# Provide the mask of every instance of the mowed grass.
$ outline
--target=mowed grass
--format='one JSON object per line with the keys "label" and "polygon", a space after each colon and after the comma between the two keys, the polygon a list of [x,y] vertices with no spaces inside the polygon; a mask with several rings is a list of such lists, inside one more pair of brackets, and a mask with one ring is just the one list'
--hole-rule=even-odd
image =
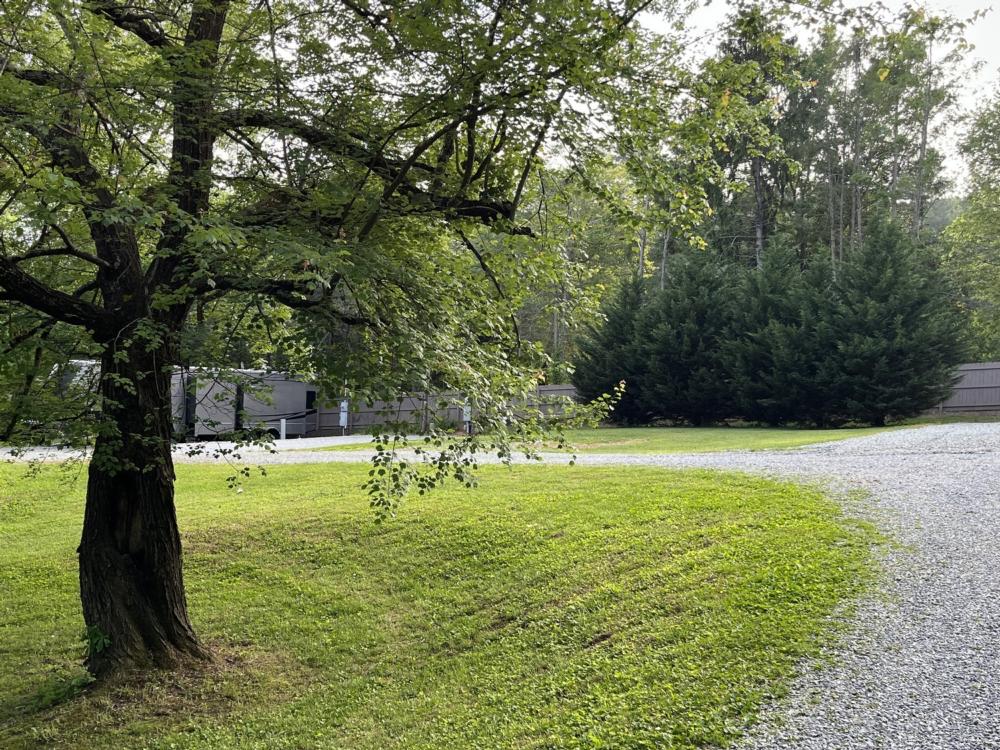
{"label": "mowed grass", "polygon": [[690,453],[735,450],[770,450],[794,448],[812,444],[865,436],[895,428],[847,428],[825,429],[775,428],[733,426],[729,427],[652,427],[622,428],[608,427],[567,431],[567,438],[577,451],[583,453]]}
{"label": "mowed grass", "polygon": [[[736,450],[772,450],[787,449],[869,435],[898,427],[877,427],[820,429],[747,427],[743,426],[719,427],[607,427],[567,430],[566,437],[577,453],[633,453],[654,454],[691,453]],[[371,441],[311,450],[359,451],[373,449]],[[421,445],[421,438],[411,440],[411,446]],[[554,446],[541,446],[539,450],[556,450]]]}
{"label": "mowed grass", "polygon": [[798,664],[830,639],[835,615],[867,584],[874,533],[815,490],[741,475],[631,468],[529,467],[484,469],[479,489],[452,488],[411,501],[394,520],[376,525],[358,488],[368,468],[342,465],[278,466],[237,494],[225,489],[226,467],[180,466],[178,493],[191,610],[197,629],[221,657],[205,674],[155,675],[145,683],[85,689],[75,558],[82,508],[83,482],[66,485],[55,468],[27,480],[19,467],[0,467],[0,748],[350,749],[429,748],[696,748],[730,743],[771,697],[781,694]]}

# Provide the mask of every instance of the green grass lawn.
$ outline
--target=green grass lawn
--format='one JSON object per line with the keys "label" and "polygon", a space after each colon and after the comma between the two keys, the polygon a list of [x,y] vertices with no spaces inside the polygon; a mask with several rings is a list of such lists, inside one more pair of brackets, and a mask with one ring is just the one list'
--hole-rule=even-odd
{"label": "green grass lawn", "polygon": [[912,418],[905,423],[908,425],[933,425],[955,423],[987,423],[1000,422],[1000,414],[996,413],[984,412],[980,413],[970,412],[971,413],[927,414]]}
{"label": "green grass lawn", "polygon": [[244,750],[438,748],[694,748],[731,742],[765,702],[784,690],[797,665],[831,637],[831,616],[861,591],[869,577],[872,530],[843,517],[837,505],[813,490],[740,475],[630,468],[528,467],[486,469],[478,490],[449,489],[412,501],[395,520],[375,525],[358,486],[366,475],[365,466],[277,466],[238,495],[225,489],[226,467],[179,466],[178,498],[192,615],[199,631],[220,656],[205,674],[158,675],[144,684],[84,689],[75,551],[79,536],[83,482],[67,485],[53,467],[27,481],[18,467],[0,467],[0,747]]}
{"label": "green grass lawn", "polygon": [[784,449],[874,434],[891,428],[859,428],[813,429],[748,427],[661,427],[617,428],[606,427],[595,429],[570,430],[566,436],[579,453],[686,453],[737,450],[751,450]]}
{"label": "green grass lawn", "polygon": [[[641,453],[656,454],[746,450],[788,449],[812,444],[868,435],[898,427],[881,427],[823,429],[735,427],[644,427],[628,428],[610,427],[570,430],[565,434],[578,453]],[[372,443],[366,442],[312,450],[360,451],[372,449]]]}

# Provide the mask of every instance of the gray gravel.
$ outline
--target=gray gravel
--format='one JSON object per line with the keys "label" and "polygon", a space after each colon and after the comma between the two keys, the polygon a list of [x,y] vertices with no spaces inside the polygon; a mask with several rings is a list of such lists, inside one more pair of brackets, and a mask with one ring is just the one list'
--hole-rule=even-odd
{"label": "gray gravel", "polygon": [[875,519],[901,543],[886,556],[884,595],[861,603],[849,636],[843,639],[832,667],[808,669],[793,687],[790,698],[774,708],[743,746],[747,750],[770,748],[839,749],[864,748],[978,750],[1000,747],[1000,484],[1000,424],[956,424],[894,432],[798,451],[784,458],[762,457],[761,469],[802,476],[832,476],[848,486],[870,491]]}
{"label": "gray gravel", "polygon": [[[822,482],[838,490],[866,489],[869,500],[850,504],[851,511],[871,518],[898,542],[886,552],[884,590],[859,604],[846,633],[833,653],[832,663],[805,667],[786,698],[774,704],[741,745],[742,750],[846,750],[878,748],[897,750],[1000,750],[1000,432],[1000,424],[965,423],[908,429],[788,451],[736,452],[676,455],[584,455],[577,460],[581,465],[637,465],[719,468]],[[244,461],[256,463],[366,462],[367,451],[320,452],[287,450],[274,454],[245,454]],[[551,453],[546,460],[562,464],[570,457]],[[177,455],[178,462],[210,460]]]}
{"label": "gray gravel", "polygon": [[[899,542],[886,552],[884,590],[859,605],[829,664],[805,667],[786,699],[775,703],[741,746],[743,750],[846,750],[878,748],[897,750],[987,750],[1000,747],[1000,434],[1000,424],[952,424],[895,431],[791,451],[743,452],[659,456],[641,455],[580,455],[582,465],[643,465],[722,468],[824,482],[840,490],[867,489],[870,500],[850,506],[874,520]],[[263,457],[275,463],[366,460],[365,452],[295,452]],[[551,455],[549,461],[565,462],[568,457]]]}

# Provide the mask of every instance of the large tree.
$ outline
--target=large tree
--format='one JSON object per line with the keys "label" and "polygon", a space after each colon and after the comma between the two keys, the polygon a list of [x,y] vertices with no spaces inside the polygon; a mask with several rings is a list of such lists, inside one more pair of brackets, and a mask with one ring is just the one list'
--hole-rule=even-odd
{"label": "large tree", "polygon": [[714,214],[705,229],[710,243],[719,251],[758,264],[770,237],[784,234],[793,239],[803,259],[825,246],[836,264],[863,242],[866,224],[885,216],[906,225],[914,238],[930,239],[924,223],[930,208],[947,189],[939,143],[956,110],[956,94],[964,72],[964,31],[968,22],[907,7],[893,14],[879,8],[862,8],[837,16],[851,24],[833,24],[826,15],[813,34],[795,40],[789,30],[803,24],[797,13],[789,17],[790,3],[743,6],[732,18],[718,56],[706,65],[706,75],[728,64],[743,72],[742,86],[733,88],[730,107],[745,103],[763,105],[755,139],[748,144],[745,132],[729,138],[717,147],[717,160],[730,177],[730,185],[709,192]]}
{"label": "large tree", "polygon": [[959,286],[971,317],[973,352],[981,360],[995,360],[1000,358],[1000,263],[1000,241],[996,232],[1000,223],[1000,92],[1000,86],[994,83],[994,94],[976,112],[962,147],[968,166],[969,174],[968,189],[958,217],[948,225],[944,232],[945,267]]}
{"label": "large tree", "polygon": [[[518,209],[544,148],[590,149],[602,135],[658,121],[649,108],[684,89],[673,74],[670,45],[645,39],[633,21],[650,0],[524,0],[275,0],[247,3],[230,0],[71,0],[48,3],[9,2],[0,21],[0,303],[4,308],[6,347],[36,346],[47,330],[76,331],[100,360],[100,417],[96,422],[79,561],[83,611],[90,643],[88,666],[96,675],[208,657],[189,621],[182,578],[181,546],[173,499],[170,381],[190,326],[204,325],[204,305],[238,299],[262,315],[281,306],[294,312],[280,323],[329,383],[360,383],[372,394],[426,382],[500,402],[532,380],[510,321],[524,287],[552,257]],[[389,462],[377,474],[405,487],[409,474]],[[644,129],[640,143],[655,149],[655,139]],[[478,244],[487,231],[504,239]]]}

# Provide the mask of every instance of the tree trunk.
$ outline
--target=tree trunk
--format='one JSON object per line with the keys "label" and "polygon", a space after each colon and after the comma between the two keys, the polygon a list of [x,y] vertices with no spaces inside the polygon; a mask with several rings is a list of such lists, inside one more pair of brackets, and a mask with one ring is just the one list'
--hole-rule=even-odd
{"label": "tree trunk", "polygon": [[840,170],[839,193],[839,210],[838,219],[839,223],[838,250],[838,261],[844,261],[844,241],[845,221],[844,216],[846,201],[845,192],[846,194],[846,149],[841,159]]}
{"label": "tree trunk", "polygon": [[890,178],[888,189],[889,193],[889,212],[890,222],[895,222],[898,196],[897,189],[901,168],[902,150],[898,142],[899,136],[899,123],[900,98],[896,97],[893,109],[892,140],[893,147],[892,152]]}
{"label": "tree trunk", "polygon": [[928,42],[922,109],[920,124],[920,138],[917,157],[917,176],[913,199],[913,216],[911,234],[914,240],[918,239],[921,234],[925,210],[926,190],[926,178],[925,163],[927,158],[929,127],[931,112],[930,89],[930,79],[932,72],[933,37]]}
{"label": "tree trunk", "polygon": [[669,247],[672,235],[672,229],[668,227],[666,230],[663,241],[661,258],[660,271],[659,288],[661,291],[665,289],[666,279],[666,270],[668,259]]}
{"label": "tree trunk", "polygon": [[[644,226],[640,231],[638,271],[637,277],[640,279],[644,278],[646,256],[647,236],[647,231]],[[645,221],[649,205],[649,199],[647,196],[643,203],[643,221]]]}
{"label": "tree trunk", "polygon": [[[853,110],[852,155],[850,179],[851,189],[850,195],[851,201],[851,230],[849,246],[852,251],[861,245],[862,238],[861,217],[861,174],[862,140],[863,131],[860,93],[856,90],[851,99]],[[854,78],[856,87],[861,78],[861,51],[859,38],[855,36],[855,43],[853,48]]]}
{"label": "tree trunk", "polygon": [[103,424],[90,466],[83,534],[79,550],[81,595],[88,640],[87,668],[99,678],[119,671],[152,667],[173,667],[188,661],[209,659],[209,653],[198,641],[189,620],[182,574],[181,546],[174,505],[174,474],[170,450],[171,421],[170,372],[164,350],[149,352],[137,345],[118,358],[111,346],[103,358],[101,385]]}
{"label": "tree trunk", "polygon": [[832,155],[828,154],[828,203],[830,238],[830,248],[831,268],[836,274],[837,248],[836,219],[835,204],[834,172]]}
{"label": "tree trunk", "polygon": [[766,239],[767,205],[763,175],[763,159],[759,157],[754,157],[751,162],[751,166],[755,203],[754,219],[755,239],[755,267],[760,270],[763,265],[764,244]]}
{"label": "tree trunk", "polygon": [[[13,395],[11,403],[11,415],[6,425],[0,431],[0,442],[9,441],[18,425],[22,406],[31,395],[31,391],[42,363],[44,351],[40,345],[34,349],[33,359],[18,391]],[[51,331],[51,327],[42,336],[42,340],[47,339]]]}

